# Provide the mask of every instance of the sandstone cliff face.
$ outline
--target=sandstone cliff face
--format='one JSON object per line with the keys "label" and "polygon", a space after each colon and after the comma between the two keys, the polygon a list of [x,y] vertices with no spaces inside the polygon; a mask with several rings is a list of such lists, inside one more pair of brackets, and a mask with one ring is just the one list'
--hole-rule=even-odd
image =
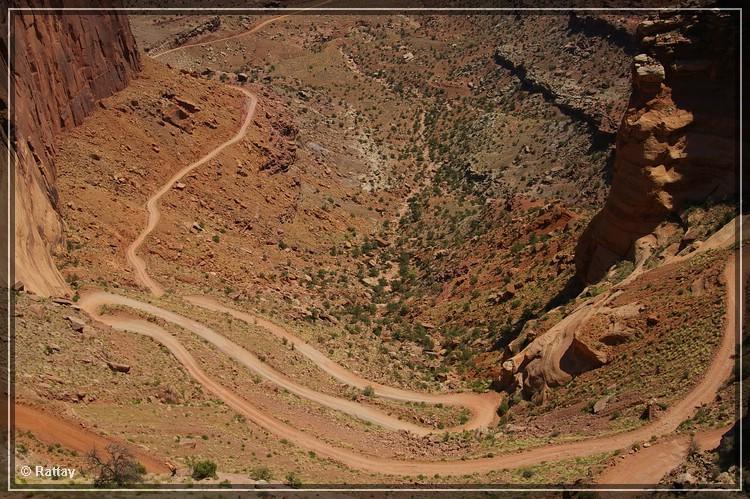
{"label": "sandstone cliff face", "polygon": [[67,288],[51,257],[63,241],[62,221],[59,215],[54,160],[54,138],[60,131],[79,125],[92,110],[98,100],[124,88],[141,68],[139,55],[125,15],[107,14],[77,15],[41,12],[15,12],[9,20],[12,28],[12,72],[13,106],[11,136],[12,155],[15,162],[15,279],[23,282],[26,288],[43,295],[65,293]]}
{"label": "sandstone cliff face", "polygon": [[576,252],[576,265],[579,278],[586,283],[598,281],[613,263],[624,258],[635,258],[636,240],[652,233],[663,222],[673,219],[680,230],[677,215],[690,205],[730,198],[736,194],[737,143],[737,48],[738,18],[732,13],[704,13],[664,14],[641,23],[638,29],[640,52],[633,60],[633,90],[629,105],[617,135],[615,160],[610,194],[604,208],[594,218],[580,240]]}

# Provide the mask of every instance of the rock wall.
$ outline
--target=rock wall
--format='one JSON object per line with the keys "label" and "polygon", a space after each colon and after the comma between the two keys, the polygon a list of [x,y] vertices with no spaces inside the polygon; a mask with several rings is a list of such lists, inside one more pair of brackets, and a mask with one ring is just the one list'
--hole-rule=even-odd
{"label": "rock wall", "polygon": [[580,239],[576,252],[576,265],[579,278],[586,283],[599,281],[614,263],[625,258],[635,258],[635,241],[650,234],[663,222],[673,219],[680,225],[676,215],[692,204],[729,199],[736,195],[737,152],[738,42],[739,19],[736,13],[702,12],[678,14],[666,12],[642,22],[639,26],[640,53],[633,58],[632,75],[633,87],[630,102],[617,135],[611,191],[603,209],[594,218]]}
{"label": "rock wall", "polygon": [[49,12],[17,12],[11,15],[12,39],[11,54],[13,101],[11,120],[11,152],[15,165],[15,279],[21,281],[27,289],[43,295],[60,294],[68,291],[67,285],[55,267],[52,256],[63,243],[63,225],[59,214],[55,164],[55,136],[64,130],[79,125],[92,110],[99,99],[109,96],[125,87],[141,68],[140,58],[126,16],[119,14],[68,14]]}

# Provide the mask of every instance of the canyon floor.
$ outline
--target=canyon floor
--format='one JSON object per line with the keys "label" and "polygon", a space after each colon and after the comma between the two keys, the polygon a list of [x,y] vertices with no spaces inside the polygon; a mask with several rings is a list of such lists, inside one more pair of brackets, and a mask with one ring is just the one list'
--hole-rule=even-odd
{"label": "canyon floor", "polygon": [[[144,56],[142,72],[123,90],[102,100],[82,125],[63,133],[57,144],[58,184],[66,244],[54,258],[71,291],[66,296],[48,297],[16,291],[16,463],[51,462],[84,470],[73,484],[91,483],[86,453],[114,442],[126,447],[146,469],[146,483],[178,485],[540,485],[573,484],[630,485],[686,483],[682,469],[699,455],[711,455],[738,420],[739,309],[746,299],[734,282],[747,283],[746,246],[736,240],[736,228],[747,223],[729,201],[695,205],[679,222],[661,224],[634,257],[617,263],[595,284],[577,286],[573,256],[578,239],[607,196],[615,124],[628,104],[630,54],[616,38],[593,35],[549,16],[530,22],[513,55],[534,63],[538,76],[568,92],[585,84],[599,89],[577,113],[524,83],[517,70],[498,62],[496,37],[511,20],[501,16],[311,15],[255,16],[137,15],[129,22]],[[217,476],[198,481],[190,473],[196,459],[216,462]],[[716,472],[699,484],[733,488],[736,475]],[[509,390],[506,378],[524,374],[523,382]],[[24,485],[55,482],[17,477]]]}

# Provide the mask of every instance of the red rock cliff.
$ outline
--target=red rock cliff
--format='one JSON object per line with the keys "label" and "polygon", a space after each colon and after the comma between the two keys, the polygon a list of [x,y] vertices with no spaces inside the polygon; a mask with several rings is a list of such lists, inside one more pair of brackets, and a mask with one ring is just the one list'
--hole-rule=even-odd
{"label": "red rock cliff", "polygon": [[576,251],[576,264],[579,277],[585,282],[597,282],[616,261],[634,256],[634,244],[636,240],[651,233],[661,223],[679,213],[692,203],[731,198],[736,194],[737,145],[738,17],[735,13],[702,12],[698,13],[670,14],[666,13],[643,22],[638,31],[642,51],[633,60],[633,90],[629,105],[618,132],[611,190],[604,208],[594,218],[582,236]]}
{"label": "red rock cliff", "polygon": [[125,87],[141,68],[140,58],[126,16],[115,13],[78,15],[48,12],[14,12],[9,20],[12,28],[11,61],[13,98],[11,135],[12,157],[15,161],[15,279],[23,282],[26,288],[43,295],[65,293],[68,288],[53,263],[52,256],[63,242],[62,222],[58,213],[54,141],[55,135],[82,122],[99,100]]}

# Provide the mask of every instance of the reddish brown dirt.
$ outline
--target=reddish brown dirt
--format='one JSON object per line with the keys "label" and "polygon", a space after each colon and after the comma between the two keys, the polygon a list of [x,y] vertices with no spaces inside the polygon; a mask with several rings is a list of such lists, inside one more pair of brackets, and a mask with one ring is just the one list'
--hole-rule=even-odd
{"label": "reddish brown dirt", "polygon": [[22,405],[15,405],[14,409],[16,431],[27,431],[33,433],[36,438],[45,443],[50,444],[58,443],[64,447],[85,454],[94,449],[105,450],[108,445],[113,444],[121,445],[128,449],[136,459],[145,467],[148,472],[160,474],[167,473],[171,470],[164,461],[157,458],[136,447],[118,440],[103,436],[82,428],[77,424],[28,406]]}
{"label": "reddish brown dirt", "polygon": [[[663,477],[680,464],[687,457],[691,439],[686,434],[677,437],[668,439],[636,453],[628,455],[614,466],[604,471],[597,479],[597,483],[612,485],[655,484],[659,483]],[[715,449],[719,444],[722,436],[729,428],[725,427],[698,433],[694,437],[699,449],[703,451]]]}

